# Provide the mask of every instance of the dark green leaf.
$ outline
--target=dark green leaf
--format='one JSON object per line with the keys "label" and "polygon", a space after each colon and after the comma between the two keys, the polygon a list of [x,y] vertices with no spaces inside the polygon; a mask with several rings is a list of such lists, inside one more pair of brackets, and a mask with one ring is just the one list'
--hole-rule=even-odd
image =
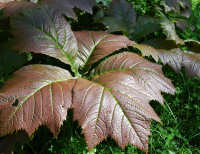
{"label": "dark green leaf", "polygon": [[69,17],[76,18],[76,16],[73,10],[74,7],[80,8],[80,9],[88,12],[92,14],[93,12],[92,8],[96,3],[96,1],[94,0],[40,0],[40,4],[44,4],[47,5],[55,10],[59,11],[62,14],[64,14]]}
{"label": "dark green leaf", "polygon": [[15,51],[7,49],[1,47],[0,54],[0,78],[4,76],[6,77],[7,76],[12,72],[15,71],[22,66],[27,62],[27,58],[25,54],[21,55]]}
{"label": "dark green leaf", "polygon": [[110,5],[109,9],[107,10],[107,14],[103,19],[103,23],[107,26],[109,31],[111,32],[116,31],[122,31],[128,33],[134,32],[132,31],[135,29],[133,29],[136,24],[136,12],[132,7],[132,5],[124,0],[113,0]]}
{"label": "dark green leaf", "polygon": [[160,30],[161,28],[159,24],[159,23],[158,19],[150,17],[151,16],[140,16],[140,18],[139,16],[135,27],[134,28],[133,38],[137,40],[146,36],[147,35]]}

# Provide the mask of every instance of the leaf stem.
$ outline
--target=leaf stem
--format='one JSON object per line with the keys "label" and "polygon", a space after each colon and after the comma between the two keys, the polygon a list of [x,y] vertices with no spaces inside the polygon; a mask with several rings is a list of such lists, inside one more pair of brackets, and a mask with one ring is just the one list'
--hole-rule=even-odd
{"label": "leaf stem", "polygon": [[72,61],[69,60],[70,66],[71,64],[71,68],[75,75],[75,77],[81,77],[81,75],[78,70],[78,68],[75,63],[74,60],[70,60]]}
{"label": "leaf stem", "polygon": [[64,54],[68,61],[71,67],[71,69],[75,75],[75,77],[81,77],[81,75],[78,70],[78,66],[77,68],[75,60],[70,57],[62,48],[61,50],[63,54]]}

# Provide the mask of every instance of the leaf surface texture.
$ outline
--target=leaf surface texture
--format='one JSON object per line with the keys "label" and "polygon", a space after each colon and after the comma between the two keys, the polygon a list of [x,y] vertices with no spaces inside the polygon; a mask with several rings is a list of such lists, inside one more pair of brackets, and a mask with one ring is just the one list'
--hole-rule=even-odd
{"label": "leaf surface texture", "polygon": [[[151,46],[144,44],[135,44],[133,45],[136,49],[137,47],[141,52],[143,56],[152,56],[157,63],[159,59],[164,63],[162,64],[167,64],[173,68],[176,72],[180,72],[182,67],[184,67],[187,75],[190,77],[192,77],[196,76],[200,78],[200,54],[198,53],[183,51],[177,47],[178,48],[167,49],[163,48],[162,50],[158,44],[158,49],[155,48]],[[166,45],[168,43],[170,43],[166,41]],[[156,43],[155,46],[156,48]]]}
{"label": "leaf surface texture", "polygon": [[162,91],[169,93],[174,93],[174,88],[170,81],[162,75],[161,67],[159,65],[151,63],[147,61],[135,54],[131,53],[122,53],[110,57],[96,68],[91,81],[84,79],[78,79],[73,90],[73,98],[74,120],[77,120],[82,127],[86,140],[89,149],[91,149],[109,136],[115,139],[119,145],[123,148],[128,144],[132,144],[144,151],[148,152],[148,137],[150,134],[150,122],[152,118],[157,121],[161,121],[148,102],[151,100],[157,100],[163,103],[163,99],[160,93]]}
{"label": "leaf surface texture", "polygon": [[0,89],[0,125],[1,123],[0,132],[0,136],[12,133],[16,130],[24,130],[30,135],[41,125],[46,125],[56,137],[57,136],[60,128],[67,115],[67,111],[71,106],[72,93],[71,93],[74,82],[69,72],[65,70],[60,68],[47,65],[31,65],[21,68],[19,71],[15,72],[12,78],[6,82],[4,87]]}
{"label": "leaf surface texture", "polygon": [[14,36],[14,40],[15,48],[21,52],[31,52],[45,54],[52,57],[56,58],[67,64],[72,64],[75,60],[78,49],[77,42],[73,33],[70,26],[64,17],[57,12],[47,7],[40,7],[32,9],[22,15],[19,14],[18,16],[12,18],[11,23],[12,32]]}
{"label": "leaf surface texture", "polygon": [[127,47],[132,45],[134,43],[126,37],[121,35],[115,35],[109,34],[105,32],[99,31],[77,31],[75,32],[74,32],[76,39],[77,39],[79,51],[77,56],[78,56],[80,62],[80,66],[82,67],[86,67],[88,68],[94,63],[118,50],[122,48],[127,48]]}

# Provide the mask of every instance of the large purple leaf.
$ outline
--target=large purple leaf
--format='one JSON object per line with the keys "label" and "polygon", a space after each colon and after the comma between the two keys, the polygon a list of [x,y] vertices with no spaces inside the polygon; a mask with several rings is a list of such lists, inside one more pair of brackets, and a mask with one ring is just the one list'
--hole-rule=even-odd
{"label": "large purple leaf", "polygon": [[163,103],[163,99],[160,93],[162,91],[169,93],[174,93],[174,88],[169,79],[167,79],[162,75],[161,66],[151,63],[135,54],[131,53],[120,53],[122,54],[115,55],[109,58],[101,64],[95,69],[95,75],[93,76],[91,81],[84,79],[78,79],[73,90],[73,98],[74,120],[77,120],[82,127],[89,150],[105,139],[110,136],[123,148],[128,144],[132,144],[146,152],[148,151],[148,137],[150,134],[150,122],[152,118],[157,121],[161,121],[148,102],[151,100],[156,100]]}
{"label": "large purple leaf", "polygon": [[5,83],[5,85],[0,91],[0,136],[12,133],[16,130],[24,130],[30,135],[41,125],[46,125],[50,129],[53,134],[57,136],[60,128],[67,115],[67,110],[71,107],[72,101],[72,89],[74,85],[74,81],[71,76],[69,72],[60,68],[47,65],[30,65],[25,67],[14,73],[13,77]]}
{"label": "large purple leaf", "polygon": [[121,35],[114,35],[101,31],[78,31],[74,32],[76,39],[77,39],[79,51],[77,56],[80,60],[80,66],[83,68],[87,67],[88,70],[92,64],[109,55],[118,50],[122,48],[127,48],[127,47],[132,45],[134,43],[126,37]]}
{"label": "large purple leaf", "polygon": [[70,26],[63,16],[58,13],[50,8],[44,7],[38,7],[33,9],[32,9],[16,16],[11,19],[11,23],[12,33],[14,36],[14,47],[21,52],[31,52],[44,54],[58,59],[65,63],[70,64],[74,63],[77,53],[78,49],[77,42],[73,33],[71,30]]}

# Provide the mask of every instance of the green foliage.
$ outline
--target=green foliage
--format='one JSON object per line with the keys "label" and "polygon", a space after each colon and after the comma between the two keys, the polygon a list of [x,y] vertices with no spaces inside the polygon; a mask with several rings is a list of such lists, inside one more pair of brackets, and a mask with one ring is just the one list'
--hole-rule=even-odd
{"label": "green foliage", "polygon": [[199,0],[191,0],[192,4],[192,8],[193,10],[196,9],[196,6],[197,8],[200,2]]}
{"label": "green foliage", "polygon": [[155,6],[160,4],[161,0],[153,0],[149,1],[145,0],[128,0],[136,10],[138,12],[143,15],[146,14],[154,13],[155,9]]}
{"label": "green foliage", "polygon": [[190,17],[188,21],[188,25],[186,29],[185,30],[185,31],[179,33],[181,36],[182,37],[185,39],[189,39],[200,40],[200,35],[199,37],[200,29],[200,10],[199,12],[200,8],[200,1],[196,1],[193,3],[192,4],[193,7],[194,5],[192,15]]}
{"label": "green foliage", "polygon": [[[166,76],[170,78],[176,87],[177,91],[175,96],[164,95],[166,102],[166,107],[163,109],[156,107],[162,115],[162,120],[166,122],[161,126],[159,125],[153,126],[152,130],[155,130],[157,133],[154,134],[152,138],[155,137],[154,141],[161,147],[156,150],[156,144],[154,149],[151,151],[157,151],[158,153],[163,151],[163,153],[169,153],[170,151],[174,153],[199,153],[199,143],[195,142],[200,138],[198,131],[199,131],[199,117],[200,111],[199,113],[200,108],[198,104],[200,98],[198,92],[200,87],[199,84],[200,83],[199,79],[195,78],[187,79],[183,70],[180,74],[174,73],[168,66],[164,66],[163,70]],[[195,139],[193,138],[195,135]]]}

